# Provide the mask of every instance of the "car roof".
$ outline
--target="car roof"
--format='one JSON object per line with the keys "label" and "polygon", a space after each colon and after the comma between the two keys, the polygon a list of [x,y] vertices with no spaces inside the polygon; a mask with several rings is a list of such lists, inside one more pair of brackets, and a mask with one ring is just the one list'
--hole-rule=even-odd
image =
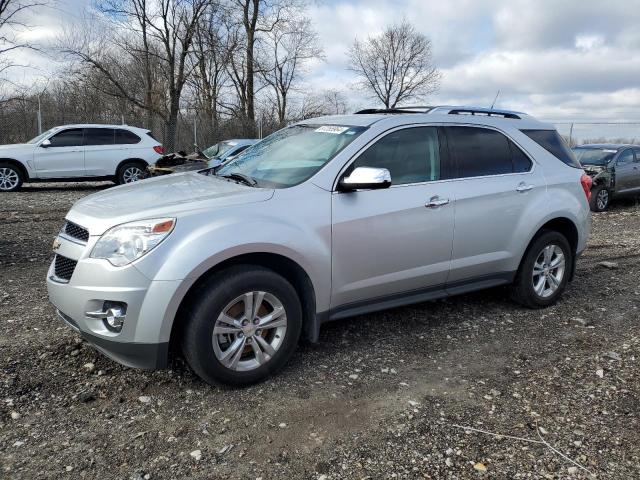
{"label": "car roof", "polygon": [[235,145],[240,144],[255,143],[259,141],[259,139],[254,139],[238,138],[236,139],[230,139],[224,140],[220,143],[231,143]]}
{"label": "car roof", "polygon": [[119,128],[138,131],[142,131],[146,132],[150,130],[149,129],[120,124],[69,124],[53,127],[57,129],[65,128]]}
{"label": "car roof", "polygon": [[622,144],[605,143],[601,144],[588,144],[580,145],[573,148],[603,149],[613,149],[618,150],[622,148],[633,147],[640,148],[640,145],[626,144]]}
{"label": "car roof", "polygon": [[520,112],[479,107],[459,106],[419,106],[417,107],[400,107],[392,109],[367,109],[348,115],[335,115],[312,118],[298,122],[299,125],[335,125],[368,127],[374,124],[381,122],[398,125],[416,123],[450,123],[492,125],[498,127],[507,125],[520,129],[556,130],[553,125],[542,122],[527,114]]}

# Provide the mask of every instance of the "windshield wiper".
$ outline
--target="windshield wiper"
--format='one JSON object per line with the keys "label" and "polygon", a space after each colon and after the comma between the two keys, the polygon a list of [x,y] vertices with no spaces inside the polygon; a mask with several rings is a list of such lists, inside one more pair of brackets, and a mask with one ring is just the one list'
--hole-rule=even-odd
{"label": "windshield wiper", "polygon": [[239,181],[249,186],[253,187],[257,185],[257,181],[251,177],[240,173],[227,173],[229,174],[219,175],[220,177],[229,179]]}

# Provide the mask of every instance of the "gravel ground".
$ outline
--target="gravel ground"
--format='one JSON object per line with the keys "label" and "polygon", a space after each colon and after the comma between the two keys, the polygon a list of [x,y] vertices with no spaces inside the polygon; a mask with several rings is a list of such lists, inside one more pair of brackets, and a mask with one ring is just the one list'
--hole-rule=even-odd
{"label": "gravel ground", "polygon": [[[301,346],[284,372],[260,385],[242,389],[214,388],[200,382],[178,358],[167,371],[149,372],[127,369],[98,354],[58,320],[47,298],[44,280],[52,242],[70,205],[78,198],[104,188],[106,184],[30,185],[19,193],[1,195],[0,210],[0,478],[167,478],[317,479],[440,478],[585,478],[640,479],[640,328],[637,314],[640,303],[640,208],[632,202],[617,203],[610,212],[594,215],[593,233],[587,250],[579,261],[577,275],[560,304],[542,311],[529,311],[513,305],[501,288],[332,323],[322,330],[319,344]],[[599,264],[603,261],[615,262],[612,269]]]}

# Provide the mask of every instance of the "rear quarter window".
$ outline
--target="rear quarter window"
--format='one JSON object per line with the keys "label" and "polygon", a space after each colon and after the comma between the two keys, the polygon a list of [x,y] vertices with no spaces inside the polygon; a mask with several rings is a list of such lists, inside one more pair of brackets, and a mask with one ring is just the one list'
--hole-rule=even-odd
{"label": "rear quarter window", "polygon": [[531,139],[565,164],[572,167],[582,169],[582,167],[562,137],[554,130],[544,130],[526,129],[521,131]]}
{"label": "rear quarter window", "polygon": [[132,132],[122,129],[115,129],[115,144],[138,144],[142,139]]}

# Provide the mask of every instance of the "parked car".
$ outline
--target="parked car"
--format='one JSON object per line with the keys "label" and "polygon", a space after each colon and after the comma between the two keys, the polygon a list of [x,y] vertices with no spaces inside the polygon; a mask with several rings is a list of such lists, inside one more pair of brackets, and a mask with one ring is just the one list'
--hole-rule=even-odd
{"label": "parked car", "polygon": [[55,256],[47,275],[48,295],[64,321],[105,354],[126,365],[150,369],[166,367],[170,344],[179,348],[192,368],[205,381],[241,385],[259,381],[281,368],[291,356],[301,336],[315,342],[324,322],[501,285],[510,285],[513,298],[525,307],[540,308],[555,304],[574,274],[576,257],[584,250],[590,230],[589,198],[591,181],[554,128],[524,114],[493,110],[448,107],[387,109],[305,120],[274,133],[220,169],[171,175],[87,196],[74,204],[54,245]]}
{"label": "parked car", "polygon": [[593,182],[590,206],[592,211],[601,212],[608,208],[613,198],[628,195],[640,195],[640,146],[636,145],[614,144],[589,144],[576,147],[572,150],[587,174],[591,177]]}
{"label": "parked car", "polygon": [[167,175],[166,174],[200,170],[219,165],[232,159],[250,146],[259,141],[256,139],[232,139],[220,142],[202,151],[198,151],[188,155],[184,152],[178,152],[165,155],[154,164],[148,167],[149,176]]}
{"label": "parked car", "polygon": [[7,145],[0,146],[0,191],[17,191],[25,181],[67,181],[109,179],[121,184],[134,182],[142,178],[148,164],[155,162],[163,153],[163,147],[152,135],[149,130],[123,125],[110,125],[84,124],[55,127],[23,144]]}

